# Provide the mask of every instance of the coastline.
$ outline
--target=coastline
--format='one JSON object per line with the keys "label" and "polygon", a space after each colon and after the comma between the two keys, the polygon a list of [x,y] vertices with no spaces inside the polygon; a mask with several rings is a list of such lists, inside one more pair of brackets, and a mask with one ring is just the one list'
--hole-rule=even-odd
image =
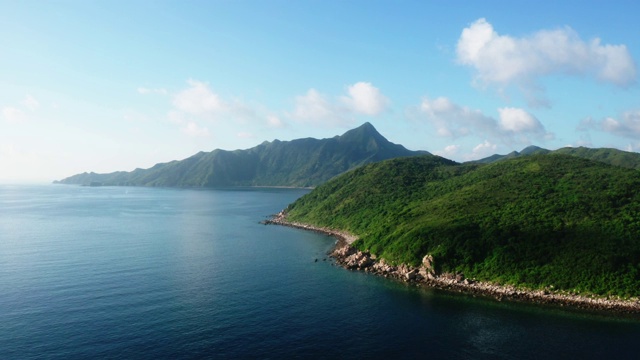
{"label": "coastline", "polygon": [[272,224],[312,231],[335,237],[337,241],[336,246],[328,255],[335,259],[336,264],[346,269],[362,271],[412,284],[454,292],[503,300],[550,305],[593,311],[640,316],[640,299],[636,297],[628,300],[612,297],[587,296],[549,289],[541,290],[520,289],[509,285],[500,285],[467,279],[461,274],[454,274],[448,273],[436,274],[432,268],[433,259],[426,255],[421,266],[416,267],[403,264],[396,266],[386,263],[384,259],[377,259],[375,255],[358,250],[352,245],[358,238],[352,234],[338,230],[314,226],[307,224],[287,221],[285,211],[281,211],[270,219],[262,222],[267,225]]}

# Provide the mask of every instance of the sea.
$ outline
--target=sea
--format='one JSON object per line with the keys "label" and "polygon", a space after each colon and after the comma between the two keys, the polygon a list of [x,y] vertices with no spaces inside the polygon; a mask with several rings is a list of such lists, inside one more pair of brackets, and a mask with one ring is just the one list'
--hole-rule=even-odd
{"label": "sea", "polygon": [[0,190],[0,359],[419,359],[640,359],[640,319],[547,306],[507,302],[422,288],[336,266],[326,255],[336,240],[323,234],[274,225],[260,224],[309,190],[260,188],[188,189],[123,187],[86,187],[66,185],[1,185]]}

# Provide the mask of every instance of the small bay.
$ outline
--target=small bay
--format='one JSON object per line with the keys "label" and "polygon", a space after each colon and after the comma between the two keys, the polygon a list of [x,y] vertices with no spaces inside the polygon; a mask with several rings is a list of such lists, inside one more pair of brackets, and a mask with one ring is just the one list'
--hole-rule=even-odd
{"label": "small bay", "polygon": [[458,358],[514,359],[541,358],[635,358],[640,350],[640,321],[528,304],[505,303],[407,286],[393,281],[336,267],[326,256],[336,240],[323,235],[285,227],[263,225],[259,223],[308,191],[299,189],[217,189],[213,190],[113,187],[88,187],[53,185],[1,185],[0,190],[0,359],[127,358],[131,359],[222,358]]}

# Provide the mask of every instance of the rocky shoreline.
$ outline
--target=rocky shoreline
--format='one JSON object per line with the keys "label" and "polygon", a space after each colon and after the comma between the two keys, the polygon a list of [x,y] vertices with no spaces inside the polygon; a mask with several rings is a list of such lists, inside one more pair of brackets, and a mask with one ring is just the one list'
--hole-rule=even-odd
{"label": "rocky shoreline", "polygon": [[358,237],[342,231],[293,222],[286,221],[286,213],[283,211],[262,223],[267,224],[273,224],[297,228],[321,233],[337,238],[337,244],[329,254],[337,264],[347,269],[362,271],[412,284],[485,297],[493,298],[499,301],[507,300],[570,307],[580,309],[633,315],[640,316],[640,298],[624,299],[609,297],[585,296],[551,289],[539,290],[529,290],[466,279],[463,274],[454,274],[448,273],[438,274],[434,271],[433,258],[429,255],[424,257],[421,265],[416,267],[403,264],[396,266],[389,264],[383,259],[378,259],[372,254],[358,250],[351,245]]}

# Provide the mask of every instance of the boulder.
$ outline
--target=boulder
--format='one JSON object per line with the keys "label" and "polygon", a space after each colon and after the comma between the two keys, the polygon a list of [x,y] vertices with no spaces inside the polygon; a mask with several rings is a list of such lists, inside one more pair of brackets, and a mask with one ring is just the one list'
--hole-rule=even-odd
{"label": "boulder", "polygon": [[405,276],[407,280],[413,280],[415,279],[417,274],[417,270],[415,269],[412,270],[405,273]]}
{"label": "boulder", "polygon": [[423,277],[428,278],[435,276],[436,272],[435,271],[435,262],[433,256],[429,254],[428,254],[423,257],[422,262],[422,267],[425,271],[426,275],[423,275]]}

